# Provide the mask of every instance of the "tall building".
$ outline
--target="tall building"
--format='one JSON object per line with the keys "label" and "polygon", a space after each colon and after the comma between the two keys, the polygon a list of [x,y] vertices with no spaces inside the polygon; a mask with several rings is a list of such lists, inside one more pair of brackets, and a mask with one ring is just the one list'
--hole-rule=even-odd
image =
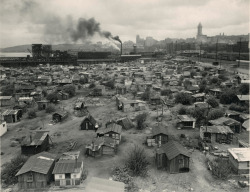
{"label": "tall building", "polygon": [[196,37],[197,42],[207,42],[208,38],[207,39],[207,35],[203,35],[202,32],[202,25],[203,24],[199,23],[197,29],[197,39]]}
{"label": "tall building", "polygon": [[202,27],[201,23],[199,23],[198,28],[197,37],[202,35]]}

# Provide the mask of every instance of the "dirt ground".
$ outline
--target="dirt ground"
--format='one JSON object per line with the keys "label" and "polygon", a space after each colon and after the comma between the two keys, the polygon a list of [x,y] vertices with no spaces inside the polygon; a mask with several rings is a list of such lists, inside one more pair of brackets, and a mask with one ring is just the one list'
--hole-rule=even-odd
{"label": "dirt ground", "polygon": [[[126,158],[129,152],[134,145],[138,145],[144,148],[150,162],[148,178],[134,178],[135,182],[141,190],[146,192],[179,191],[201,191],[205,192],[216,191],[220,192],[227,191],[248,191],[248,188],[243,189],[239,188],[237,182],[228,180],[224,181],[215,179],[207,169],[205,162],[205,154],[196,150],[189,150],[191,156],[190,165],[190,172],[178,174],[170,174],[162,170],[157,170],[154,164],[154,158],[155,152],[153,147],[147,147],[144,143],[147,137],[151,132],[152,128],[158,124],[156,120],[157,111],[150,111],[147,121],[148,127],[144,130],[140,131],[135,128],[122,132],[122,141],[119,146],[117,155],[113,156],[106,156],[95,158],[84,156],[84,166],[88,174],[87,179],[82,182],[81,185],[74,188],[61,188],[55,187],[52,183],[50,188],[45,191],[84,191],[86,184],[92,176],[108,179],[111,177],[112,168],[116,166],[123,166]],[[80,130],[80,125],[83,117],[75,117],[73,107],[77,98],[83,95],[78,95],[68,100],[62,102],[56,108],[63,108],[70,113],[69,117],[61,123],[51,124],[51,115],[41,111],[37,113],[38,118],[32,119],[28,119],[25,115],[20,122],[13,124],[8,124],[8,131],[1,139],[1,150],[4,154],[1,157],[1,165],[9,161],[15,156],[20,154],[20,144],[14,147],[10,147],[11,140],[25,136],[41,126],[43,130],[48,130],[52,140],[53,144],[49,152],[59,155],[64,152],[71,142],[78,141],[75,150],[85,151],[85,145],[90,142],[97,134],[93,131]],[[133,112],[125,113],[117,110],[114,98],[100,98],[99,101],[104,105],[89,107],[88,109],[95,119],[101,121],[103,127],[108,120],[128,116],[135,116]],[[172,114],[168,108],[164,106],[163,120],[158,125],[167,127],[169,134],[174,135],[177,139],[181,133],[192,138],[197,138],[199,134],[198,129],[188,130],[176,130],[174,121],[176,117]],[[232,145],[223,145],[219,147],[225,148],[232,147]],[[20,191],[14,186],[14,191]]]}

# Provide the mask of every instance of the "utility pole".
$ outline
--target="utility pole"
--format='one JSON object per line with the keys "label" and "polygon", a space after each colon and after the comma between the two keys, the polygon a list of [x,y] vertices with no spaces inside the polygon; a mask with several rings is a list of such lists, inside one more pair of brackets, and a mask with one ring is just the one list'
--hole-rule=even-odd
{"label": "utility pole", "polygon": [[200,47],[199,60],[200,63],[201,61],[201,51],[202,43],[201,41]]}
{"label": "utility pole", "polygon": [[241,50],[241,38],[240,36],[239,49],[239,54],[238,67],[240,66],[240,62]]}
{"label": "utility pole", "polygon": [[217,62],[217,57],[218,45],[218,39],[217,37],[216,48],[216,60]]}

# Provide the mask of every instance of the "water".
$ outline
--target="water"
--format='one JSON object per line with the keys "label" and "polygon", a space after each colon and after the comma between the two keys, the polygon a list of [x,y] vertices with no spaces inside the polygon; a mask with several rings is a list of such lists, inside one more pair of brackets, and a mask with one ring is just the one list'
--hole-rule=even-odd
{"label": "water", "polygon": [[25,56],[30,55],[31,57],[31,53],[27,52],[0,52],[0,57],[27,57]]}

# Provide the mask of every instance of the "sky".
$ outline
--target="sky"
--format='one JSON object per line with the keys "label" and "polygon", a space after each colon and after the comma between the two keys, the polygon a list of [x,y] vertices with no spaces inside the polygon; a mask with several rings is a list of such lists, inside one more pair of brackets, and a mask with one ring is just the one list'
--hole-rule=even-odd
{"label": "sky", "polygon": [[[163,40],[166,38],[191,38],[196,36],[198,23],[201,22],[203,27],[203,34],[210,36],[217,35],[224,32],[225,35],[240,35],[249,33],[249,4],[250,0],[41,0],[0,0],[0,47],[6,47],[25,44],[39,43],[48,44],[71,43],[84,43],[86,40],[107,42],[111,40],[105,37],[103,31],[109,31],[112,37],[118,35],[122,41],[132,40],[134,43],[137,33],[143,38],[150,36],[158,40]],[[89,28],[86,31],[85,27]]]}

